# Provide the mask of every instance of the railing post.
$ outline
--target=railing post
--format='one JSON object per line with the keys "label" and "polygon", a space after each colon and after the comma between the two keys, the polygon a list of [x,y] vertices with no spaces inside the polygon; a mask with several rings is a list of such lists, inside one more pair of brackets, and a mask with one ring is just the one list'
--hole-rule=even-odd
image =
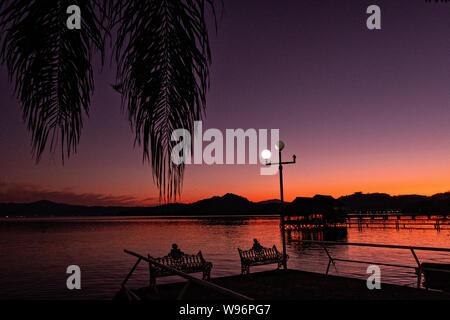
{"label": "railing post", "polygon": [[183,287],[177,298],[177,300],[179,300],[183,299],[184,296],[191,283],[191,282],[189,279]]}
{"label": "railing post", "polygon": [[133,300],[139,301],[141,300],[139,296],[138,296],[133,292],[126,287],[127,286],[122,286],[123,291],[125,294],[128,300],[132,301]]}
{"label": "railing post", "polygon": [[334,260],[329,253],[326,247],[324,245],[323,248],[325,251],[329,259],[328,266],[327,265],[326,275],[328,275],[329,271],[329,269],[332,262],[334,266]]}
{"label": "railing post", "polygon": [[135,264],[126,277],[122,283],[122,287],[123,287],[131,276],[133,272],[134,272],[141,260],[141,258],[138,258],[137,262]]}
{"label": "railing post", "polygon": [[420,288],[421,284],[421,274],[422,276],[421,264],[413,248],[410,249],[413,256],[416,261],[417,265],[418,263],[418,268],[416,269],[417,279],[417,288]]}
{"label": "railing post", "polygon": [[413,248],[409,249],[411,250],[412,254],[413,255],[415,259],[417,264],[418,264],[418,266],[419,268],[421,264]]}

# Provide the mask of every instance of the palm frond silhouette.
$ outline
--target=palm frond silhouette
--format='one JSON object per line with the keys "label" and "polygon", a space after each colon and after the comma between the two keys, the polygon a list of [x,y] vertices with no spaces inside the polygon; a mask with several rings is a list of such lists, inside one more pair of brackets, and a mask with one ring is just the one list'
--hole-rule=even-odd
{"label": "palm frond silhouette", "polygon": [[6,28],[6,35],[2,43],[1,62],[6,63],[10,78],[15,84],[15,91],[22,104],[24,120],[32,134],[32,146],[34,157],[39,160],[49,140],[52,151],[60,143],[63,160],[65,155],[70,156],[76,149],[83,124],[83,113],[88,114],[90,99],[94,87],[93,74],[90,58],[94,49],[103,50],[101,27],[89,1],[80,1],[85,15],[83,26],[85,32],[74,32],[64,27],[67,17],[66,8],[72,4],[68,0],[54,1],[30,1],[19,0],[10,3],[1,13],[2,26]]}
{"label": "palm frond silhouette", "polygon": [[[94,88],[92,61],[93,53],[104,55],[106,38],[111,29],[118,30],[116,35],[110,37],[114,42],[114,54],[117,64],[117,81],[114,87],[122,96],[122,105],[135,132],[135,143],[143,148],[143,160],[151,163],[154,180],[160,191],[160,199],[170,200],[180,195],[184,169],[184,165],[176,166],[169,160],[172,147],[171,134],[174,129],[183,128],[193,132],[194,121],[202,118],[206,102],[206,92],[209,85],[209,67],[211,58],[206,18],[206,11],[212,9],[214,21],[215,15],[213,0],[93,0],[4,0],[0,5],[0,26],[3,36],[0,57],[1,63],[6,65],[17,96],[21,103],[23,117],[32,136],[32,150],[34,158],[39,161],[45,150],[61,150],[62,161],[76,152],[80,139],[84,117],[88,117],[90,101]],[[82,12],[82,30],[70,30],[65,27],[67,18],[66,7],[77,4]]]}

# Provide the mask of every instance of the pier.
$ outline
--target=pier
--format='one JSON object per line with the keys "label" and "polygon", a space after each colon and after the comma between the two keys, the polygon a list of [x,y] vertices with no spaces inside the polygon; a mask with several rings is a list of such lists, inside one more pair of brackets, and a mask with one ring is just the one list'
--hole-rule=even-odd
{"label": "pier", "polygon": [[368,213],[364,214],[350,214],[347,216],[346,223],[347,227],[352,228],[378,228],[411,229],[435,229],[439,231],[443,229],[450,230],[450,215],[442,214],[412,214],[390,213]]}
{"label": "pier", "polygon": [[391,213],[354,213],[348,214],[337,221],[328,221],[325,219],[313,219],[309,221],[300,216],[292,216],[285,220],[285,226],[286,230],[307,230],[329,228],[356,228],[360,229],[367,228],[396,229],[434,229],[438,231],[443,230],[450,230],[450,215],[446,214],[413,214]]}
{"label": "pier", "polygon": [[[293,270],[277,270],[253,273],[251,278],[239,275],[215,278],[211,280],[213,284],[241,294],[256,300],[394,300],[450,300],[450,294],[446,293],[383,283],[380,290],[369,290],[364,280]],[[138,300],[176,300],[188,281],[168,284],[160,285],[157,294],[147,287],[143,287],[132,291]],[[183,300],[237,300],[233,297],[200,285],[190,285],[189,290],[184,292]],[[115,298],[127,300],[128,298],[122,291]]]}

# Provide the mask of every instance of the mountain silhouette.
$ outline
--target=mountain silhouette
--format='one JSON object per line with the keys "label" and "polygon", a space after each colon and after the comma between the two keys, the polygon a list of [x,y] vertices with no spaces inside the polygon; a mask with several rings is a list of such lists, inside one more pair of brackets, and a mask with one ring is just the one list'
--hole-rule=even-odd
{"label": "mountain silhouette", "polygon": [[231,193],[228,193],[221,197],[215,196],[211,198],[198,201],[192,204],[190,207],[195,212],[199,214],[207,214],[212,211],[216,213],[225,213],[233,211],[237,214],[242,213],[249,213],[256,209],[255,203],[252,202],[245,198]]}
{"label": "mountain silhouette", "polygon": [[[87,206],[63,204],[45,200],[29,203],[0,203],[1,216],[16,217],[47,217],[70,216],[173,216],[245,215],[280,214],[280,200],[275,199],[258,202],[253,202],[244,197],[228,193],[222,196],[215,196],[188,204],[178,203],[165,204],[152,207],[121,207]],[[347,213],[353,212],[396,211],[407,213],[421,213],[428,214],[437,213],[450,214],[450,192],[436,194],[432,196],[410,195],[392,196],[382,193],[365,194],[358,192],[351,195],[343,196],[337,199],[324,195],[317,195],[313,197],[297,197],[292,203],[286,202],[285,206],[287,215],[300,215],[312,213],[330,213],[334,212]]]}
{"label": "mountain silhouette", "polygon": [[388,194],[380,193],[363,194],[362,192],[357,192],[352,195],[344,196],[337,199],[345,205],[347,211],[354,212],[381,211],[397,211],[407,213],[442,213],[446,214],[450,213],[450,192],[437,194],[429,197],[421,195],[408,195],[392,196]]}

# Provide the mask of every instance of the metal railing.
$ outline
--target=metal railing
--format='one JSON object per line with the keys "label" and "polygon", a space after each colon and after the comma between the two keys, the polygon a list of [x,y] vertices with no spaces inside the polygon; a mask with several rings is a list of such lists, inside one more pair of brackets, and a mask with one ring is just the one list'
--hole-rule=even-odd
{"label": "metal railing", "polygon": [[[293,239],[288,242],[307,243],[318,244],[322,246],[326,253],[329,259],[328,265],[327,266],[326,275],[328,275],[331,264],[335,265],[335,261],[347,262],[356,263],[387,266],[393,267],[410,269],[414,269],[417,276],[417,287],[420,288],[421,282],[422,273],[424,269],[415,251],[429,251],[450,252],[450,248],[440,248],[430,247],[410,246],[394,245],[380,244],[358,243],[331,241],[300,240]],[[385,263],[356,260],[336,258],[332,257],[330,253],[326,247],[326,245],[340,245],[349,246],[372,247],[380,248],[399,249],[410,250],[417,264],[417,267],[408,265],[391,264]],[[427,267],[426,270],[429,271],[435,271],[439,272],[450,273],[450,270],[431,268]]]}
{"label": "metal railing", "polygon": [[204,287],[209,288],[221,294],[234,298],[242,300],[253,300],[253,299],[244,295],[231,290],[201,279],[196,278],[177,269],[168,266],[161,263],[154,259],[149,257],[145,257],[137,253],[128,250],[124,250],[125,253],[129,254],[138,258],[137,262],[135,264],[130,271],[124,280],[121,285],[125,293],[130,300],[139,300],[139,297],[126,287],[126,283],[142,260],[149,263],[157,266],[168,271],[174,275],[177,275],[188,280],[188,281],[182,289],[177,298],[177,300],[181,300],[184,296],[191,283],[194,283]]}

